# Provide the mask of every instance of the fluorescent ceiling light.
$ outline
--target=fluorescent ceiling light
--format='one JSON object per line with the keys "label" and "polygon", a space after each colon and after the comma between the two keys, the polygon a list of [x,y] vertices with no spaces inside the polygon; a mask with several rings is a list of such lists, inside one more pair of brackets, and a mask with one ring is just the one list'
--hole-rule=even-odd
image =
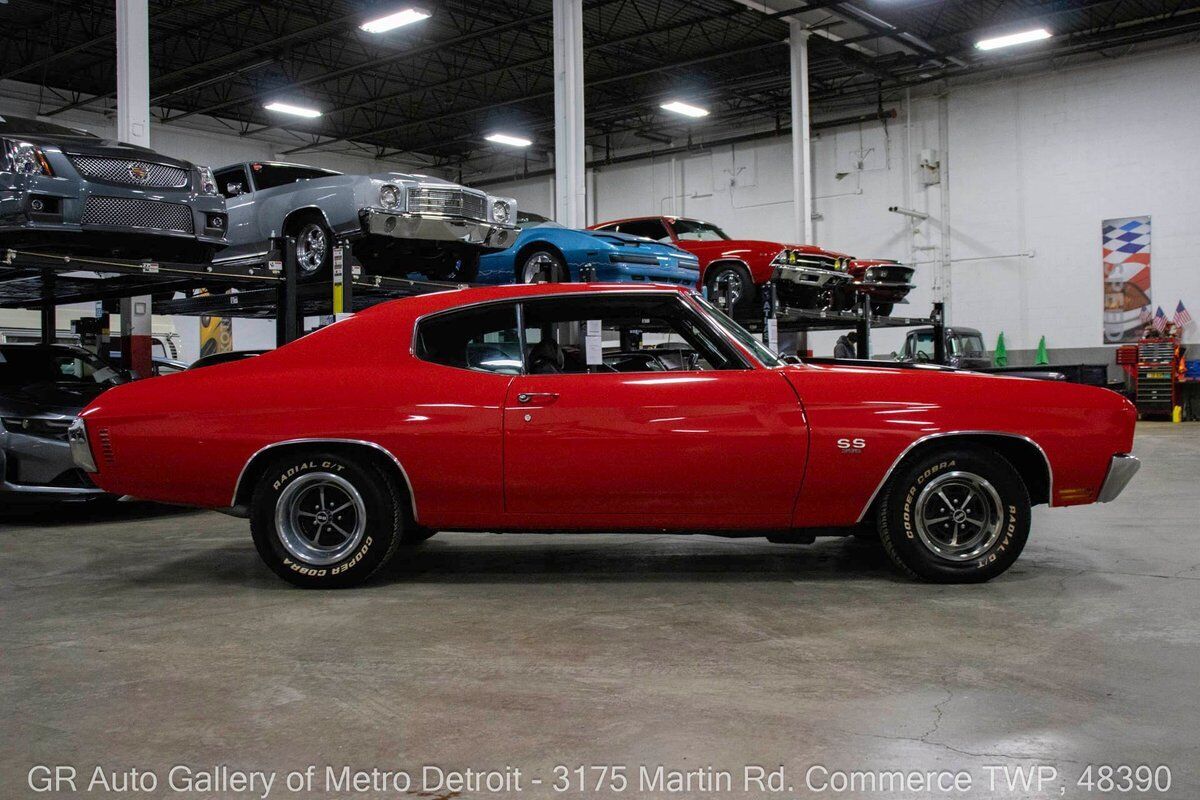
{"label": "fluorescent ceiling light", "polygon": [[976,43],[976,48],[987,51],[1051,38],[1052,34],[1043,28],[981,40]]}
{"label": "fluorescent ceiling light", "polygon": [[322,116],[322,112],[318,110],[279,102],[272,102],[264,106],[265,109],[282,113],[308,118],[314,118]]}
{"label": "fluorescent ceiling light", "polygon": [[696,118],[708,116],[710,112],[706,109],[695,106],[679,101],[672,101],[661,105],[662,109],[683,115]]}
{"label": "fluorescent ceiling light", "polygon": [[408,8],[403,10],[374,19],[364,23],[360,26],[361,30],[371,33],[382,33],[427,19],[432,15],[428,12],[414,8]]}
{"label": "fluorescent ceiling light", "polygon": [[494,143],[507,145],[517,147],[527,147],[533,144],[531,140],[524,138],[501,133],[493,133],[485,137],[486,140]]}

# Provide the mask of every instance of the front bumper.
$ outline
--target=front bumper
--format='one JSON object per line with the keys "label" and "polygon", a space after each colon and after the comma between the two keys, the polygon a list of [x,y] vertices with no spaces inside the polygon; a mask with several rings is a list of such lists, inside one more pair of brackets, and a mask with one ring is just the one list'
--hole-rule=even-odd
{"label": "front bumper", "polygon": [[477,246],[491,250],[501,250],[510,246],[515,240],[518,231],[514,228],[492,223],[458,217],[390,212],[385,210],[369,208],[360,212],[364,233],[400,239],[450,242]]}
{"label": "front bumper", "polygon": [[1102,503],[1109,502],[1117,498],[1140,469],[1140,460],[1134,456],[1126,454],[1113,455],[1107,475],[1097,497],[1097,502]]}
{"label": "front bumper", "polygon": [[0,431],[0,497],[5,498],[0,503],[11,500],[48,501],[79,501],[101,496],[106,494],[94,485],[84,472],[76,467],[68,442],[57,439]]}
{"label": "front bumper", "polygon": [[830,288],[843,285],[851,281],[851,276],[847,273],[818,267],[790,265],[776,265],[773,278],[776,282],[792,284],[799,287],[806,287],[819,289]]}

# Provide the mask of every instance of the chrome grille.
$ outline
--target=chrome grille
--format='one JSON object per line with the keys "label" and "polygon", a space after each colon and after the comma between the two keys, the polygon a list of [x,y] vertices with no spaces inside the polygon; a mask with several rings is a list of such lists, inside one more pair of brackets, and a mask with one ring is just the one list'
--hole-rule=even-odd
{"label": "chrome grille", "polygon": [[153,201],[134,198],[119,198],[92,195],[86,199],[81,223],[85,225],[98,225],[133,228],[164,230],[185,233],[194,233],[194,225],[192,210],[188,205]]}
{"label": "chrome grille", "polygon": [[486,200],[484,196],[459,189],[447,188],[417,187],[410,190],[408,197],[408,212],[413,213],[430,213],[486,221]]}
{"label": "chrome grille", "polygon": [[149,188],[183,188],[189,185],[190,178],[189,169],[150,162],[115,158],[72,155],[70,159],[73,166],[84,178],[116,184],[137,186]]}
{"label": "chrome grille", "polygon": [[799,251],[785,250],[778,255],[772,262],[774,266],[798,266],[825,269],[835,271],[840,270],[844,265],[843,260],[830,256]]}

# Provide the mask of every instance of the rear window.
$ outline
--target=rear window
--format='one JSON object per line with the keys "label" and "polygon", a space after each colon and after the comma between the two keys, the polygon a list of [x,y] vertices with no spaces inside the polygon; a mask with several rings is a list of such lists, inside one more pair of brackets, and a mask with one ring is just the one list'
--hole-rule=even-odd
{"label": "rear window", "polygon": [[300,166],[253,163],[251,169],[256,190],[262,190],[285,185],[301,180],[334,176],[342,174],[334,171]]}

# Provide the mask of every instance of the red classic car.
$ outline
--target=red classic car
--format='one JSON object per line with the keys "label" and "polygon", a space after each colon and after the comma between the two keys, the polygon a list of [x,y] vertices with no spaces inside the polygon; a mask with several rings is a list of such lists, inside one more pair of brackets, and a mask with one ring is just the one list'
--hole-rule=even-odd
{"label": "red classic car", "polygon": [[739,316],[757,311],[762,286],[774,279],[781,304],[801,308],[824,308],[834,304],[836,288],[850,285],[849,256],[811,245],[792,245],[756,240],[734,239],[716,225],[693,219],[659,216],[620,220],[596,225],[592,229],[627,233],[673,244],[696,255],[700,261],[701,282],[698,288],[707,289],[709,298],[724,297]]}
{"label": "red classic car", "polygon": [[[1139,467],[1132,455],[1135,408],[1116,393],[1096,388],[983,375],[940,367],[784,362],[703,298],[679,286],[571,283],[463,289],[384,303],[254,359],[114,387],[87,407],[68,433],[76,461],[107,492],[246,515],[260,556],[282,578],[308,588],[358,584],[391,559],[399,547],[441,531],[559,531],[694,532],[798,542],[874,529],[893,561],[910,575],[941,582],[979,582],[1000,574],[1015,561],[1028,536],[1031,504],[1065,506],[1112,500]],[[213,397],[237,397],[237,403],[213,403]]]}
{"label": "red classic car", "polygon": [[834,306],[846,310],[857,304],[859,294],[864,295],[870,300],[872,313],[881,316],[891,315],[895,304],[903,300],[913,287],[912,280],[914,269],[894,260],[882,259],[854,259],[849,262],[848,271],[852,278],[852,283],[838,288]]}

